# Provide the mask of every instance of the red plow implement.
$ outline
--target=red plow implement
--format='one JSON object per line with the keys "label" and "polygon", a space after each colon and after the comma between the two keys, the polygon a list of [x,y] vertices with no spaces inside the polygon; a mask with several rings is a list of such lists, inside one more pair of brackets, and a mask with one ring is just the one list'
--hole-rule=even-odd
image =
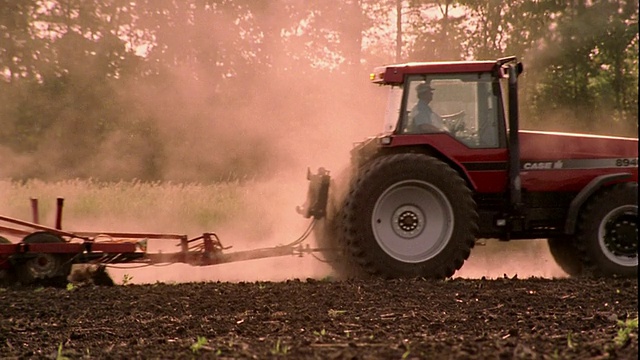
{"label": "red plow implement", "polygon": [[[96,232],[78,231],[64,231],[61,226],[63,199],[59,198],[57,202],[56,223],[55,228],[38,224],[38,200],[32,199],[33,222],[31,222],[0,215],[0,283],[10,284],[17,282],[25,285],[34,283],[47,284],[65,284],[73,264],[101,265],[122,264],[157,265],[161,264],[184,263],[196,266],[205,266],[240,261],[290,255],[300,255],[320,251],[302,244],[312,231],[315,220],[312,220],[306,231],[296,240],[286,245],[235,252],[224,252],[232,247],[224,247],[216,233],[208,232],[193,238],[183,234],[121,232],[105,231]],[[158,240],[175,241],[176,252],[149,252],[148,248],[150,243]]]}

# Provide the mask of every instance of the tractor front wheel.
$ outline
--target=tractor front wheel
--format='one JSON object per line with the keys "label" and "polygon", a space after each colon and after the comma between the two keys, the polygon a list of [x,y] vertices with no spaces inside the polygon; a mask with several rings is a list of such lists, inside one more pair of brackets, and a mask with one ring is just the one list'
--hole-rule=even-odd
{"label": "tractor front wheel", "polygon": [[614,186],[598,194],[587,203],[580,217],[578,228],[577,245],[581,251],[585,265],[596,275],[625,277],[629,278],[638,277],[638,198],[637,183],[627,183]]}
{"label": "tractor front wheel", "polygon": [[345,198],[340,234],[346,241],[349,254],[367,273],[388,278],[420,277],[441,279],[452,276],[463,264],[475,242],[478,217],[471,191],[458,173],[445,163],[433,157],[423,154],[408,153],[380,157],[362,169],[352,184]]}

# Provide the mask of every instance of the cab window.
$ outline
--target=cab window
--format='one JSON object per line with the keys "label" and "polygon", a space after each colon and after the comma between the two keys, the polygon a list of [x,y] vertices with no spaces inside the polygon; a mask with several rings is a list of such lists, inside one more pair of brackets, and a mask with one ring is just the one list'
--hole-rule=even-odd
{"label": "cab window", "polygon": [[418,134],[444,132],[448,133],[469,147],[476,148],[495,148],[500,147],[499,126],[499,104],[498,97],[494,91],[494,77],[489,73],[475,74],[410,76],[404,86],[404,105],[399,128],[399,132],[405,134]]}

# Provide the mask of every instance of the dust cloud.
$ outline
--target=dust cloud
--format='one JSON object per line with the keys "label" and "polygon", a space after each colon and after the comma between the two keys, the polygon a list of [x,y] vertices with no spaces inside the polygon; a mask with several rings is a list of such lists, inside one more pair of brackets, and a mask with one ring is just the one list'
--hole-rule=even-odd
{"label": "dust cloud", "polygon": [[604,113],[600,112],[585,114],[575,114],[574,110],[565,108],[558,108],[551,110],[547,110],[543,117],[535,117],[530,114],[523,114],[521,127],[522,129],[543,131],[582,134],[587,134],[636,138],[638,137],[638,125],[630,122],[625,122],[615,118],[615,112]]}
{"label": "dust cloud", "polygon": [[[286,244],[301,235],[309,222],[295,212],[295,207],[304,203],[307,188],[306,173],[308,166],[313,170],[321,166],[337,172],[347,164],[352,143],[382,130],[386,91],[368,82],[368,69],[358,68],[355,73],[345,74],[328,70],[312,72],[299,71],[295,59],[274,55],[272,71],[239,78],[241,92],[231,92],[207,76],[208,69],[204,66],[167,68],[165,75],[171,80],[162,86],[151,83],[130,83],[119,89],[119,95],[128,100],[128,107],[122,110],[121,116],[137,126],[115,129],[108,138],[101,141],[91,161],[60,169],[46,168],[59,162],[63,152],[47,141],[34,158],[14,154],[0,147],[0,175],[15,175],[14,170],[36,165],[55,178],[96,177],[118,181],[120,176],[132,177],[145,171],[153,174],[161,181],[205,183],[232,180],[241,185],[250,184],[242,194],[242,201],[246,208],[235,217],[218,225],[216,229],[182,228],[170,221],[172,205],[159,210],[154,218],[113,218],[71,219],[72,229],[181,233],[196,236],[203,231],[213,231],[220,235],[224,245],[233,245],[232,251]],[[279,280],[290,278],[322,277],[332,275],[327,265],[308,255],[304,257],[283,257],[198,268],[182,264],[141,268],[109,268],[117,283],[126,274],[141,283],[160,281],[169,282],[219,280],[228,281]],[[482,249],[476,249],[468,262],[456,276],[471,277],[512,275],[516,273],[521,277],[536,276],[563,276],[537,244],[530,249],[540,256],[535,264],[523,260],[532,258],[529,250],[522,245],[509,263]],[[73,133],[70,139],[83,137],[82,143],[91,144],[91,134],[79,134],[70,126],[58,131]],[[208,43],[197,44],[198,39],[209,42],[209,36],[193,36],[189,46],[205,48]],[[181,43],[183,34],[177,31],[172,42]],[[211,29],[193,29],[201,34],[209,34]],[[87,152],[93,148],[79,146],[76,151]],[[303,53],[305,44],[300,44],[301,48],[288,51]],[[172,245],[163,244],[162,251],[171,251]],[[250,69],[236,69],[242,73],[251,73]],[[531,263],[531,269],[522,267]]]}
{"label": "dust cloud", "polygon": [[[19,176],[29,172],[18,170],[33,167],[53,180],[78,177],[118,181],[120,176],[130,178],[145,172],[155,174],[158,180],[179,183],[206,183],[220,181],[236,181],[240,186],[251,185],[241,196],[246,209],[213,229],[167,227],[166,219],[171,216],[171,205],[158,210],[155,218],[105,218],[98,215],[85,219],[68,219],[63,223],[67,229],[89,231],[101,230],[151,232],[168,231],[196,236],[203,231],[214,231],[220,235],[225,245],[233,245],[232,251],[285,244],[299,237],[309,223],[294,210],[305,201],[307,188],[306,167],[337,169],[347,163],[353,142],[375,134],[381,129],[384,104],[384,90],[368,83],[368,69],[359,69],[359,73],[343,74],[330,71],[298,72],[295,60],[275,55],[270,73],[242,77],[241,92],[231,93],[207,76],[206,67],[173,67],[165,70],[169,86],[133,82],[118,89],[118,95],[129,100],[119,116],[136,126],[117,128],[95,148],[83,146],[72,147],[73,142],[92,143],[91,134],[78,133],[71,122],[60,128],[54,135],[67,134],[69,146],[58,150],[53,138],[44,140],[40,151],[32,157],[11,153],[7,148],[0,148],[3,163],[0,168],[0,175]],[[124,271],[140,282],[210,280],[272,280],[295,277],[328,276],[328,268],[308,255],[304,258],[278,258],[201,268],[179,265],[143,269],[111,270],[116,273]],[[88,161],[71,163],[63,158],[70,151],[86,152]],[[190,47],[207,47],[208,36],[193,36]],[[176,32],[172,41],[182,42],[182,32]],[[194,29],[204,34],[210,34],[212,29]],[[60,194],[73,202],[73,193]],[[251,73],[250,69],[235,69],[240,73]],[[56,169],[53,164],[65,164]]]}
{"label": "dust cloud", "polygon": [[453,277],[477,279],[484,277],[488,279],[493,278],[501,278],[505,276],[510,278],[517,277],[523,279],[532,277],[549,278],[563,278],[568,276],[556,263],[549,250],[546,239],[526,240],[520,240],[504,242],[493,239],[489,239],[478,244],[473,248],[470,256],[463,266]]}
{"label": "dust cloud", "polygon": [[[159,139],[168,149],[163,155],[163,177],[180,181],[217,181],[216,169],[224,169],[232,179],[243,173],[253,173],[250,178],[240,178],[239,183],[246,188],[241,196],[244,207],[235,217],[217,225],[215,229],[205,229],[218,233],[225,246],[234,246],[228,252],[287,244],[302,234],[309,221],[296,213],[295,208],[305,201],[308,183],[306,177],[308,166],[313,172],[320,166],[333,170],[343,167],[348,161],[352,143],[378,132],[381,127],[384,102],[376,103],[379,96],[375,91],[385,91],[366,83],[367,77],[362,73],[363,81],[345,82],[344,75],[327,73],[327,80],[288,74],[279,78],[258,78],[246,84],[246,93],[233,95],[220,93],[220,89],[205,87],[184,74],[175,74],[180,80],[172,93],[149,94],[139,90],[139,105],[159,120]],[[124,272],[132,276],[134,282],[215,280],[230,281],[281,280],[289,278],[323,277],[331,274],[326,265],[307,255],[303,257],[282,257],[198,268],[185,265],[129,270],[109,269],[116,281]],[[278,68],[294,68],[289,59],[279,59]],[[185,229],[178,230],[193,236],[204,229]],[[121,167],[120,161],[112,165],[105,161],[106,166]],[[153,228],[157,224],[136,224]],[[220,101],[228,102],[226,106],[220,106]]]}
{"label": "dust cloud", "polygon": [[[125,279],[130,283],[148,283],[161,282],[165,283],[199,281],[281,281],[289,279],[301,279],[312,278],[316,279],[336,277],[330,266],[308,255],[301,256],[294,255],[199,267],[183,264],[137,268],[124,265],[110,266],[108,271],[115,282],[120,283]],[[470,256],[461,269],[454,274],[453,278],[481,279],[479,278],[494,279],[505,277],[525,279],[533,277],[542,278],[564,278],[569,277],[555,262],[550,253],[545,239],[508,242],[501,242],[492,239],[487,241],[485,245],[475,247]],[[230,248],[229,252],[236,250]]]}

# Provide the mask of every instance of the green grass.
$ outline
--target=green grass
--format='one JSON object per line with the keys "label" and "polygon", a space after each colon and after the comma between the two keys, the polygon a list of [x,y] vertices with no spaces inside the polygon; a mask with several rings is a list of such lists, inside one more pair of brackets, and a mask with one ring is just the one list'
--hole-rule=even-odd
{"label": "green grass", "polygon": [[126,286],[127,285],[131,284],[134,277],[128,274],[124,274],[123,277],[122,281],[122,285]]}
{"label": "green grass", "polygon": [[57,353],[56,356],[56,360],[70,360],[70,358],[63,355],[63,345],[61,342],[58,347]]}
{"label": "green grass", "polygon": [[207,337],[198,336],[196,342],[192,344],[190,348],[193,353],[198,353],[208,342],[209,341],[205,338]]}
{"label": "green grass", "polygon": [[632,332],[637,332],[638,328],[638,316],[634,319],[628,319],[624,321],[618,320],[618,325],[619,329],[618,330],[617,335],[614,340],[615,344],[620,347],[624,346],[629,340]]}
{"label": "green grass", "polygon": [[[121,230],[118,225],[133,226],[130,224],[159,225],[149,231],[184,232],[184,228],[208,231],[217,224],[225,221],[241,212],[245,205],[243,200],[250,185],[244,186],[237,182],[208,184],[182,184],[132,181],[128,182],[106,183],[89,180],[69,180],[50,183],[34,180],[23,182],[0,180],[0,191],[3,195],[3,201],[0,205],[0,214],[28,221],[32,221],[30,198],[38,198],[40,222],[50,226],[54,225],[56,209],[56,198],[60,197],[65,198],[63,213],[63,227],[71,230],[78,229],[74,224],[99,224],[113,225],[106,229],[86,229],[86,226],[77,230]],[[134,229],[131,231],[144,231],[141,229]]]}
{"label": "green grass", "polygon": [[273,355],[287,355],[290,349],[290,347],[286,345],[282,344],[280,339],[279,338],[269,352]]}

